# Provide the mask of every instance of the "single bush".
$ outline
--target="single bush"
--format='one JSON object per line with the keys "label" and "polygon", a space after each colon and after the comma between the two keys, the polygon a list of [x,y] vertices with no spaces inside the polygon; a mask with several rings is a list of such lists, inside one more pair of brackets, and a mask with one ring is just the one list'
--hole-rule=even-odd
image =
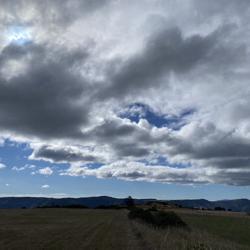
{"label": "single bush", "polygon": [[159,227],[166,227],[171,226],[182,227],[186,227],[186,224],[176,213],[172,212],[165,212],[161,211],[156,213],[155,213],[154,217],[155,221],[155,225],[157,225]]}
{"label": "single bush", "polygon": [[149,210],[145,210],[140,208],[136,208],[136,207],[132,209],[130,209],[130,211],[128,215],[130,219],[140,219],[144,221],[145,222],[149,223],[153,223],[154,219],[152,214]]}
{"label": "single bush", "polygon": [[158,210],[157,208],[154,204],[154,206],[148,209],[148,211],[153,212],[159,211]]}
{"label": "single bush", "polygon": [[186,224],[176,213],[172,212],[154,211],[146,210],[139,208],[133,208],[135,209],[131,209],[128,215],[130,219],[138,219],[144,222],[152,225],[156,227],[163,228],[175,226],[176,227],[184,227],[188,226]]}

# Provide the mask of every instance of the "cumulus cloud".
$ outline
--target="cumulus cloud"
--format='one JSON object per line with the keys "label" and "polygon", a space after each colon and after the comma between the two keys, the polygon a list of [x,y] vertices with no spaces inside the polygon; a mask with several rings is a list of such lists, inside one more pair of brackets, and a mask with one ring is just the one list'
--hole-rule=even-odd
{"label": "cumulus cloud", "polygon": [[[250,5],[247,0],[233,1],[172,1],[131,1],[69,0],[57,1],[5,0],[0,2],[0,30],[4,34],[0,39],[0,145],[4,139],[28,143],[33,152],[28,159],[70,164],[69,169],[60,173],[67,175],[89,175],[101,178],[115,178],[138,181],[154,181],[166,183],[222,183],[232,185],[249,185],[250,153],[249,72],[249,23]],[[32,172],[36,174],[51,175],[54,170],[48,167]],[[18,172],[29,168],[25,166],[12,168]],[[164,163],[157,162],[160,157],[166,159]],[[91,164],[98,164],[99,168],[91,168]]]}
{"label": "cumulus cloud", "polygon": [[50,185],[46,184],[45,184],[40,187],[43,189],[49,189],[50,187]]}
{"label": "cumulus cloud", "polygon": [[104,165],[97,169],[90,169],[86,167],[73,167],[60,175],[67,175],[76,176],[80,175],[85,176],[89,176],[93,175],[99,178],[115,178],[132,181],[144,181],[168,183],[176,183],[189,184],[194,182],[197,183],[207,183],[212,182],[213,169],[184,168],[180,169],[166,166],[148,166],[143,163],[139,162],[133,162],[119,161],[113,163],[109,165]]}
{"label": "cumulus cloud", "polygon": [[37,171],[38,174],[49,176],[53,174],[53,170],[49,167],[44,167],[46,168],[42,168]]}
{"label": "cumulus cloud", "polygon": [[36,45],[29,44],[21,47],[16,45],[5,48],[2,54],[7,53],[14,57],[30,56],[28,64],[28,71],[21,74],[8,80],[0,77],[0,118],[2,130],[11,130],[29,136],[35,136],[51,138],[56,137],[77,137],[80,133],[80,126],[87,121],[86,112],[82,107],[83,103],[77,103],[77,99],[81,96],[84,90],[84,85],[80,79],[70,73],[69,66],[60,56],[56,59],[53,54],[53,59],[45,58],[49,56],[43,47]]}
{"label": "cumulus cloud", "polygon": [[147,88],[157,87],[158,84],[162,83],[162,78],[171,72],[179,74],[184,73],[199,66],[209,63],[209,57],[216,57],[216,45],[220,31],[216,31],[204,37],[199,34],[184,38],[180,28],[171,28],[173,29],[161,30],[149,39],[140,53],[125,61],[117,71],[111,78],[111,85],[101,93],[102,96],[109,97],[118,97],[127,93],[127,91],[132,92],[138,92],[138,90],[144,90]]}
{"label": "cumulus cloud", "polygon": [[6,165],[2,163],[0,163],[0,169],[2,169],[6,168]]}
{"label": "cumulus cloud", "polygon": [[98,178],[116,178],[129,181],[144,181],[153,182],[187,184],[216,184],[214,183],[233,185],[244,186],[248,185],[248,181],[250,176],[250,169],[219,169],[216,167],[205,167],[207,166],[199,167],[192,167],[180,168],[171,166],[161,165],[149,165],[139,162],[131,162],[119,161],[111,164],[102,166],[96,169],[92,169],[85,167],[73,166],[66,171],[60,174],[62,175],[75,176],[94,176]]}
{"label": "cumulus cloud", "polygon": [[98,158],[94,156],[90,149],[86,148],[85,149],[83,148],[82,150],[77,147],[68,146],[64,147],[56,147],[52,145],[43,145],[39,147],[35,149],[34,148],[33,154],[29,157],[32,159],[39,159],[47,161],[63,163],[74,162],[93,162],[97,161]]}

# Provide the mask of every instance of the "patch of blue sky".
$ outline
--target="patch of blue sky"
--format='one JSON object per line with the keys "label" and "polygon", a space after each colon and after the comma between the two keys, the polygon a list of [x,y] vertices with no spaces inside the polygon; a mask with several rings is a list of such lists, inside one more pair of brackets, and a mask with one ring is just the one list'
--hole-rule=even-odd
{"label": "patch of blue sky", "polygon": [[142,160],[138,161],[141,162],[148,166],[165,166],[173,168],[186,168],[191,167],[191,164],[187,162],[188,163],[180,162],[173,163],[169,161],[168,160],[166,157],[162,156],[159,156],[151,160]]}
{"label": "patch of blue sky", "polygon": [[105,164],[98,162],[93,162],[85,164],[86,167],[93,169],[97,169],[105,165]]}
{"label": "patch of blue sky", "polygon": [[14,167],[20,168],[26,165],[34,165],[38,168],[47,167],[51,167],[63,169],[67,168],[70,165],[61,163],[60,164],[56,164],[45,161],[39,160],[30,160],[29,157],[32,153],[32,150],[27,143],[19,143],[11,141],[7,139],[6,141],[5,139],[4,145],[0,147],[0,156],[1,162],[5,164],[9,170],[11,170],[13,166]]}
{"label": "patch of blue sky", "polygon": [[[0,162],[6,165],[6,168],[0,170],[0,196],[25,195],[39,194],[43,193],[56,192],[55,186],[58,186],[62,184],[60,180],[59,174],[61,170],[66,170],[69,166],[68,164],[54,164],[46,161],[34,160],[29,160],[29,156],[31,155],[32,151],[28,144],[24,143],[19,143],[11,141],[7,139],[4,143],[0,148]],[[49,167],[53,169],[54,173],[49,176],[43,175],[36,173],[37,170],[45,167]],[[47,190],[41,189],[41,187],[46,184],[54,188],[50,188]],[[36,174],[32,174],[33,171]]]}
{"label": "patch of blue sky", "polygon": [[24,26],[16,25],[9,27],[6,32],[5,35],[8,42],[18,45],[24,45],[28,43],[32,42],[32,38],[31,33],[28,27]]}
{"label": "patch of blue sky", "polygon": [[152,125],[159,128],[162,127],[168,127],[174,130],[178,130],[186,124],[187,120],[187,118],[195,112],[195,109],[192,108],[183,110],[180,114],[176,115],[164,114],[160,114],[155,112],[147,105],[140,103],[134,103],[125,108],[124,111],[123,111],[119,113],[119,117],[124,118],[126,118],[134,122],[138,123],[141,118],[145,119]]}

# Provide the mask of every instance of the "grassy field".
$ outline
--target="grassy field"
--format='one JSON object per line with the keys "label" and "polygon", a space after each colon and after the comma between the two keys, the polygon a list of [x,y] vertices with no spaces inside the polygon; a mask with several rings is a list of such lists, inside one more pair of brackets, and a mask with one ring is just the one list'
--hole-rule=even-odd
{"label": "grassy field", "polygon": [[189,214],[181,213],[182,218],[190,225],[191,230],[177,229],[170,229],[158,230],[139,222],[129,220],[127,214],[127,210],[99,210],[77,209],[25,209],[23,210],[0,210],[0,249],[23,249],[27,250],[32,249],[87,249],[96,250],[101,249],[106,250],[115,249],[121,250],[126,249],[137,250],[166,249],[174,250],[177,249],[197,249],[201,250],[206,249],[223,249],[227,250],[250,249],[250,232],[249,228],[250,222],[250,218],[244,218],[224,217]]}
{"label": "grassy field", "polygon": [[244,216],[236,214],[234,216],[233,214],[229,215],[222,212],[219,216],[218,214],[212,215],[214,214],[205,215],[192,213],[186,214],[180,214],[184,221],[193,228],[199,229],[199,230],[208,232],[212,235],[218,236],[225,239],[229,239],[232,241],[245,245],[250,247],[250,216]]}

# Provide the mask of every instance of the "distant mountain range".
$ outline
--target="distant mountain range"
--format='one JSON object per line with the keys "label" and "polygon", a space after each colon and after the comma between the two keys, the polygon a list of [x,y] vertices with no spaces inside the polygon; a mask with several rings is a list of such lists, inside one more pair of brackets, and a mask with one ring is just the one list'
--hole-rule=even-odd
{"label": "distant mountain range", "polygon": [[[105,196],[101,196],[97,197],[71,198],[59,198],[25,197],[0,197],[0,208],[27,208],[44,207],[48,207],[59,206],[64,207],[77,205],[82,206],[86,206],[90,208],[95,208],[100,206],[104,206],[121,205],[125,204],[125,199],[120,198],[116,198]],[[165,202],[178,205],[189,208],[198,208],[213,209],[217,207],[221,207],[227,210],[237,211],[248,212],[250,211],[250,200],[246,199],[226,200],[214,201],[210,201],[203,199],[195,199],[191,200],[177,200],[163,201]],[[136,204],[144,204],[150,201],[154,201],[155,202],[160,201],[155,199],[134,199]]]}
{"label": "distant mountain range", "polygon": [[217,207],[225,208],[227,210],[231,210],[237,212],[250,212],[250,200],[246,199],[225,200],[214,201],[210,201],[203,199],[193,199],[188,200],[173,200],[169,202],[178,205],[180,205],[184,207],[191,208],[198,208],[213,209]]}
{"label": "distant mountain range", "polygon": [[[55,206],[65,207],[75,205],[85,206],[91,208],[95,208],[101,206],[106,206],[121,205],[125,204],[125,199],[120,198],[116,198],[105,196],[101,196],[97,197],[93,197],[75,198],[60,198],[26,197],[0,197],[0,208],[25,208],[48,207],[57,207]],[[134,200],[136,204],[144,204],[150,201],[154,201],[156,199],[136,199]]]}

